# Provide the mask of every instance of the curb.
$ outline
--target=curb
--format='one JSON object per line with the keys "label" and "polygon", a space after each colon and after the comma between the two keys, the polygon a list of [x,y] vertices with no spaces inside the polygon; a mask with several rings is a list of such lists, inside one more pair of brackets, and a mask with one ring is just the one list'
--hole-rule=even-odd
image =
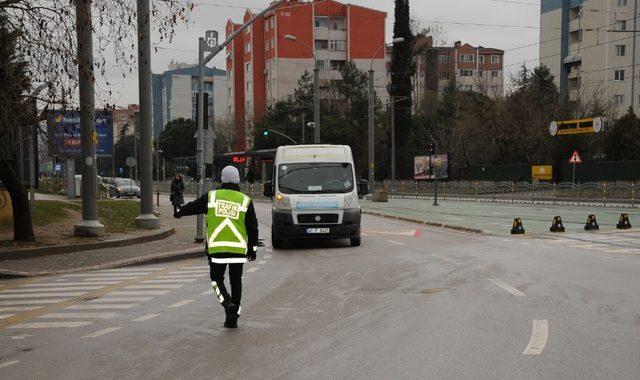
{"label": "curb", "polygon": [[380,213],[376,212],[366,211],[362,211],[363,215],[364,214],[390,219],[399,220],[412,223],[423,224],[429,226],[443,228],[472,233],[479,234],[485,233],[479,229],[462,226],[425,221],[405,217],[395,216]]}
{"label": "curb", "polygon": [[91,250],[107,248],[122,247],[150,242],[167,238],[175,233],[175,228],[166,228],[156,233],[130,238],[124,238],[88,243],[84,243],[68,245],[59,245],[30,248],[9,252],[4,252],[0,253],[0,260],[12,260],[63,254]]}
{"label": "curb", "polygon": [[170,262],[202,257],[204,257],[204,248],[195,248],[189,250],[172,252],[160,254],[144,256],[121,260],[114,262],[91,266],[63,270],[55,271],[26,272],[18,271],[4,270],[0,269],[0,279],[12,279],[30,277],[36,277],[70,273],[89,271],[118,268],[121,267],[136,266]]}

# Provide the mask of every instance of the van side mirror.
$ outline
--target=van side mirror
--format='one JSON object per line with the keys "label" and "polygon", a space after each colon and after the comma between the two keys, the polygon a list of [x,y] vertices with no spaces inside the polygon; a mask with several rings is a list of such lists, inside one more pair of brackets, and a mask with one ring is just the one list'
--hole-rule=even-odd
{"label": "van side mirror", "polygon": [[363,197],[369,194],[369,190],[368,181],[364,180],[358,180],[357,183],[357,189],[359,196]]}
{"label": "van side mirror", "polygon": [[270,198],[274,196],[274,194],[273,183],[270,181],[266,181],[264,184],[264,188],[263,195]]}

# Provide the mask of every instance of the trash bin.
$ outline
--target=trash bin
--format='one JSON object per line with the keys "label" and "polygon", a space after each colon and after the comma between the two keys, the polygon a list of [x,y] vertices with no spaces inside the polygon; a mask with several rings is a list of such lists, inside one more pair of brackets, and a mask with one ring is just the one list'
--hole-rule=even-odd
{"label": "trash bin", "polygon": [[385,188],[384,190],[375,190],[373,196],[373,202],[388,202],[388,192]]}

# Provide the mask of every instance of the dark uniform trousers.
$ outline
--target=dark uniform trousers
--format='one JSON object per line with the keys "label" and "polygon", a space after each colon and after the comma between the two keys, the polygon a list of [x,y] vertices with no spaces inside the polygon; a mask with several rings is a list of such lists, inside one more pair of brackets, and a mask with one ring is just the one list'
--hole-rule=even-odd
{"label": "dark uniform trousers", "polygon": [[[242,292],[242,285],[243,263],[227,264],[220,264],[209,261],[210,267],[210,276],[212,281],[216,282],[221,294],[224,298],[225,302],[232,301],[236,306],[240,307]],[[227,265],[229,266],[229,274],[231,290],[231,297],[229,294],[224,284],[224,278]]]}

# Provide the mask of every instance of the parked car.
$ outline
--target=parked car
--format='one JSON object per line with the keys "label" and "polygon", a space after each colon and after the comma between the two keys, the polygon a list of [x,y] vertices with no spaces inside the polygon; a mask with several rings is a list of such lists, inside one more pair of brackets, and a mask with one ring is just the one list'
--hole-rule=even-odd
{"label": "parked car", "polygon": [[108,192],[110,197],[114,197],[118,198],[123,197],[134,197],[140,198],[141,194],[139,185],[137,182],[130,179],[122,178],[114,178],[107,181],[109,187]]}

